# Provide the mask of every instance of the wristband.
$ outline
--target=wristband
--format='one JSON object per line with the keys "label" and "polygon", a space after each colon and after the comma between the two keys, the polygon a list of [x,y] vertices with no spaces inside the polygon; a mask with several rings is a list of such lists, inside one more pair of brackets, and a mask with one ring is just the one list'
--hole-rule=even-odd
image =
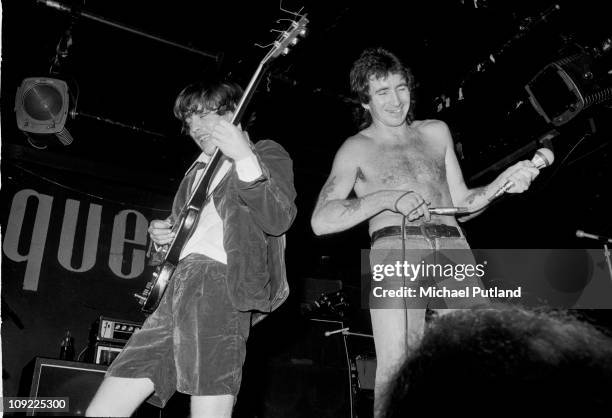
{"label": "wristband", "polygon": [[402,198],[411,193],[414,193],[414,191],[408,191],[404,193],[401,196],[396,199],[394,206],[395,212],[400,212],[397,206],[397,205]]}

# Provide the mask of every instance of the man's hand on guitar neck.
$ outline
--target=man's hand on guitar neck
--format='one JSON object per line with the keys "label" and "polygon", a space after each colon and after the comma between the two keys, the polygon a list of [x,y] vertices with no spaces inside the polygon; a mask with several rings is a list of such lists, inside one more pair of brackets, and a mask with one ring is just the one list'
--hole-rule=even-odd
{"label": "man's hand on guitar neck", "polygon": [[172,231],[172,224],[167,220],[153,220],[150,224],[148,231],[152,241],[156,244],[159,245],[169,244],[175,237],[176,233]]}

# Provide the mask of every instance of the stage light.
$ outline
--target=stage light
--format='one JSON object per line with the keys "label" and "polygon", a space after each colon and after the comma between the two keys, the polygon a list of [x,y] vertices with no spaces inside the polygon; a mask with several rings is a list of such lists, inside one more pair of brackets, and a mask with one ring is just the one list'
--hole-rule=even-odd
{"label": "stage light", "polygon": [[538,113],[548,122],[556,126],[561,126],[575,117],[581,112],[591,106],[607,100],[612,99],[612,81],[609,74],[587,53],[570,56],[549,64],[540,71],[525,87],[528,93],[530,102]]}
{"label": "stage light", "polygon": [[55,134],[62,144],[67,145],[73,143],[73,138],[64,126],[69,112],[69,103],[68,84],[62,80],[44,77],[33,77],[24,79],[16,94],[15,107],[17,125],[20,130],[35,134]]}

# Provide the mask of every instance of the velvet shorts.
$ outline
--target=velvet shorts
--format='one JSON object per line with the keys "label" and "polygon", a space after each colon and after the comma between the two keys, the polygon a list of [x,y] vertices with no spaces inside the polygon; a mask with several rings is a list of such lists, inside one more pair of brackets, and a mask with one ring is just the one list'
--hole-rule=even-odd
{"label": "velvet shorts", "polygon": [[200,254],[191,254],[180,261],[169,284],[157,310],[148,317],[141,330],[135,333],[108,369],[107,376],[134,378],[148,378],[153,382],[155,392],[147,401],[162,408],[176,390],[191,395],[237,395],[240,387],[243,365],[246,353],[246,344],[250,329],[251,312],[238,312],[231,303],[226,282],[226,265]]}

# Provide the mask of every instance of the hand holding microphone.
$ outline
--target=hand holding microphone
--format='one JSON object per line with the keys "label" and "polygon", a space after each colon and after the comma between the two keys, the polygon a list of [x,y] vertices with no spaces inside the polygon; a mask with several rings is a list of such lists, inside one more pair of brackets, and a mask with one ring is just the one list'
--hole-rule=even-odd
{"label": "hand holding microphone", "polygon": [[[530,183],[537,174],[531,166],[523,161],[508,169],[514,171],[505,182],[495,193],[489,200],[489,202],[500,196],[514,187],[520,180],[524,179],[525,189],[529,186]],[[551,165],[554,160],[554,156],[551,150],[546,148],[542,148],[537,150],[531,162],[538,170]],[[427,209],[431,215],[447,215],[451,216],[468,214],[471,211],[466,207],[431,207]]]}
{"label": "hand holding microphone", "polygon": [[[539,148],[536,152],[531,161],[532,163],[538,170],[549,166],[554,162],[554,155],[550,149],[544,148]],[[516,181],[512,179],[508,179],[495,193],[488,201],[491,201],[497,198],[511,189],[516,185]],[[516,166],[525,163],[519,163],[512,168],[516,171],[511,175],[516,177],[517,175],[521,176],[531,175],[528,167],[524,166],[517,169]],[[534,177],[529,179],[529,184]]]}

